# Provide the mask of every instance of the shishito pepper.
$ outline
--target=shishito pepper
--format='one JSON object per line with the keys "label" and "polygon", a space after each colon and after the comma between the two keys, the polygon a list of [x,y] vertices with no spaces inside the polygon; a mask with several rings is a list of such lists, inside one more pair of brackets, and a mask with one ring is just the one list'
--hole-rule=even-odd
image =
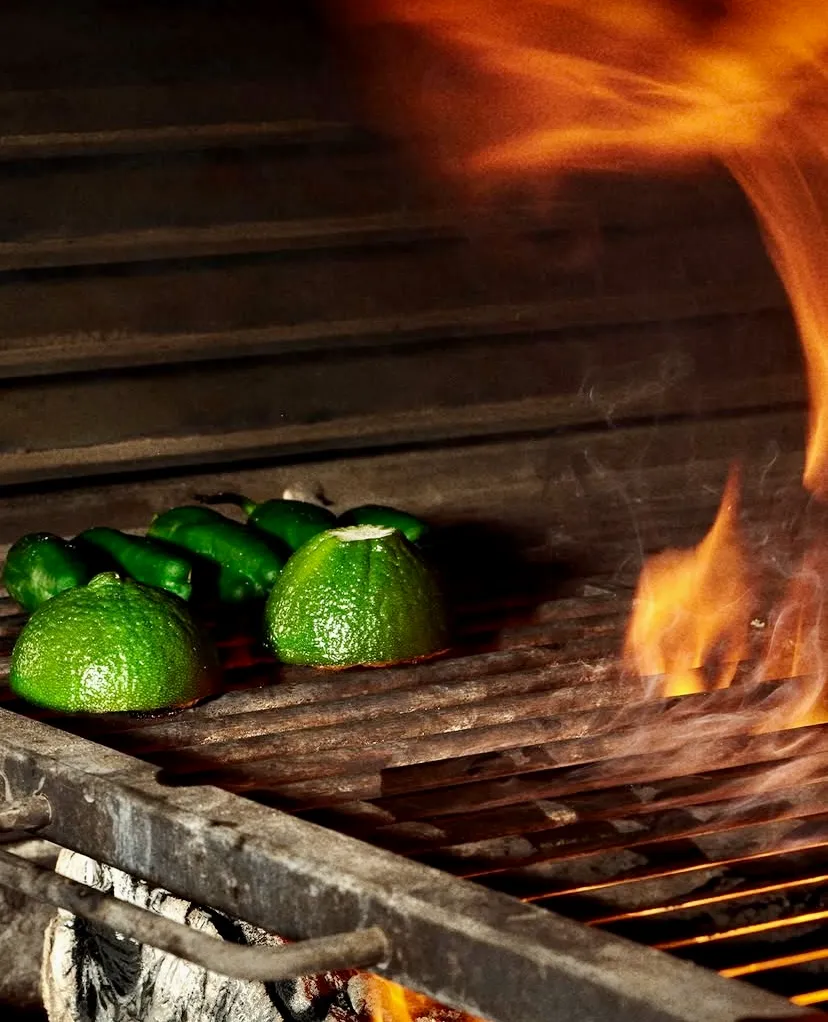
{"label": "shishito pepper", "polygon": [[74,545],[58,536],[47,532],[27,534],[15,542],[9,551],[3,571],[3,581],[9,594],[27,611],[32,612],[39,606],[59,593],[88,583],[94,573]]}
{"label": "shishito pepper", "polygon": [[411,514],[388,506],[375,504],[366,504],[351,509],[342,513],[337,520],[337,526],[344,526],[369,525],[392,528],[401,532],[410,543],[420,544],[429,537],[430,531],[428,524]]}
{"label": "shishito pepper", "polygon": [[147,536],[165,541],[189,551],[214,565],[217,570],[217,596],[223,602],[238,603],[265,598],[278,578],[286,558],[278,553],[264,538],[245,526],[205,507],[181,506],[159,514],[152,520]]}
{"label": "shishito pepper", "polygon": [[100,552],[112,562],[112,566],[121,570],[138,582],[166,590],[188,601],[192,593],[192,580],[193,568],[189,559],[179,554],[160,541],[152,538],[132,535],[107,527],[93,527],[76,536],[76,542],[82,551],[91,546],[94,561],[94,553]]}
{"label": "shishito pepper", "polygon": [[249,524],[285,544],[290,551],[294,552],[316,535],[334,526],[336,519],[333,513],[318,505],[304,501],[284,499],[271,499],[258,503],[240,494],[232,493],[221,493],[199,498],[205,504],[230,504],[241,508],[247,517]]}

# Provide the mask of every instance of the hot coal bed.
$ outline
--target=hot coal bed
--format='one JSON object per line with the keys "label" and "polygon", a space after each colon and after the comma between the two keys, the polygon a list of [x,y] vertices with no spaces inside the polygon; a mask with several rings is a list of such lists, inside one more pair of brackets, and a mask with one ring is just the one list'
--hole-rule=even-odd
{"label": "hot coal bed", "polygon": [[[827,523],[801,490],[806,395],[795,326],[749,210],[732,182],[711,168],[682,177],[580,178],[542,209],[537,201],[462,220],[391,144],[357,124],[326,34],[300,5],[156,5],[38,4],[38,47],[31,47],[32,5],[9,4],[0,157],[0,376],[0,538],[6,547],[25,531],[76,532],[99,523],[140,531],[155,512],[215,490],[322,498],[336,510],[368,501],[402,506],[431,520],[456,619],[451,653],[429,663],[334,674],[275,665],[250,635],[217,621],[227,692],[201,706],[156,719],[48,716],[4,694],[0,722],[8,840],[28,831],[294,941],[360,931],[340,957],[493,1022],[618,1019],[730,1022],[817,1010],[827,1004],[825,723],[778,723],[808,679],[779,677],[678,697],[632,679],[620,656],[638,572],[647,553],[699,543],[713,521],[731,460],[742,461],[744,525],[771,592],[784,587],[800,546]],[[0,639],[5,667],[24,618],[9,598],[0,603]],[[3,857],[0,879],[42,893],[49,882]],[[760,607],[751,627],[758,643],[767,622]]]}

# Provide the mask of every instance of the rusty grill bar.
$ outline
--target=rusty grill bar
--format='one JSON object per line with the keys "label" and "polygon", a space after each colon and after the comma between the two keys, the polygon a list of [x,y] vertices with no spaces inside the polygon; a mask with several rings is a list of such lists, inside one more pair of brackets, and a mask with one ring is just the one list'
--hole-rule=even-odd
{"label": "rusty grill bar", "polygon": [[[673,699],[649,698],[620,675],[616,657],[630,594],[611,595],[604,582],[593,596],[542,600],[533,608],[526,597],[468,609],[462,615],[459,650],[451,657],[423,665],[338,674],[272,665],[250,641],[228,636],[221,645],[231,691],[212,703],[154,720],[125,716],[44,720],[154,764],[162,790],[200,798],[214,786],[289,813],[301,822],[323,825],[326,843],[338,832],[523,902],[654,948],[810,1006],[828,1001],[825,882],[828,841],[826,724],[750,735],[747,729],[788,703],[802,680],[790,680]],[[66,832],[67,792],[63,792],[52,833],[116,860],[116,864],[176,887],[153,838],[153,855],[125,848],[126,836],[81,838],[78,827],[87,807],[78,798],[78,820]],[[400,963],[399,937],[390,973],[454,1004],[506,1021],[533,1018],[527,1004],[494,1006],[480,992],[437,985],[433,973]],[[314,903],[312,933],[376,923],[365,913],[345,919],[321,897]],[[21,619],[7,601],[1,636],[8,653]],[[216,893],[185,872],[178,881],[187,895]],[[277,928],[297,918],[291,911],[250,920]],[[249,908],[238,887],[228,900],[239,915]],[[147,839],[128,811],[136,847]],[[31,709],[11,701],[8,708],[31,715]]]}

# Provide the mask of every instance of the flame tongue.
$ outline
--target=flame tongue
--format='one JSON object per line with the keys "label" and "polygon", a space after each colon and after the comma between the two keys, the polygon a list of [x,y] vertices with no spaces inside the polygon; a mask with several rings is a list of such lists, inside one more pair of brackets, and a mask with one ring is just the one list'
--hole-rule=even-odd
{"label": "flame tongue", "polygon": [[[802,161],[809,158],[823,178],[828,150],[828,108],[825,102],[828,64],[828,21],[823,0],[465,0],[339,0],[357,21],[404,24],[430,43],[439,69],[415,67],[409,93],[417,100],[405,106],[409,115],[419,110],[420,136],[434,139],[446,165],[472,175],[598,169],[714,158],[731,167],[762,219],[795,310],[804,345],[810,381],[812,416],[805,484],[828,500],[828,301],[822,279],[828,258],[827,204],[816,195],[814,184],[802,176]],[[407,74],[404,54],[390,68],[397,80]]]}
{"label": "flame tongue", "polygon": [[[809,380],[811,419],[804,481],[808,489],[828,501],[828,289],[823,280],[828,260],[828,84],[828,22],[824,0],[452,0],[339,0],[357,21],[407,25],[411,53],[424,44],[435,61],[427,69],[401,50],[390,63],[393,80],[405,79],[409,58],[414,69],[405,113],[419,113],[419,139],[431,137],[448,169],[497,179],[507,174],[629,167],[714,159],[727,165],[744,189],[762,221],[772,255],[789,294],[801,334]],[[738,528],[737,481],[732,475],[711,533],[693,550],[666,552],[646,562],[624,648],[639,675],[666,675],[668,695],[729,685],[747,648],[754,593]],[[793,581],[776,617],[767,658],[757,674],[760,680],[806,674],[816,677],[809,706],[800,707],[799,722],[813,720],[821,705],[822,652],[828,642],[821,602],[825,557],[812,552]]]}
{"label": "flame tongue", "polygon": [[715,523],[703,541],[691,550],[669,550],[647,560],[641,574],[625,645],[625,653],[641,676],[664,676],[665,695],[681,695],[730,685],[740,660],[746,655],[753,594],[738,526],[739,495],[737,474],[734,470],[729,477]]}
{"label": "flame tongue", "polygon": [[352,15],[364,21],[397,22],[417,29],[451,60],[458,72],[416,83],[424,123],[431,119],[432,134],[452,132],[464,143],[463,163],[470,168],[525,170],[528,166],[592,168],[629,159],[638,162],[711,155],[761,142],[766,131],[810,83],[812,68],[828,41],[828,23],[819,0],[728,0],[541,0],[435,0],[351,0]]}
{"label": "flame tongue", "polygon": [[824,278],[828,256],[828,195],[824,195],[826,157],[828,153],[828,114],[821,113],[814,132],[788,122],[779,126],[773,146],[761,151],[730,154],[727,163],[749,198],[762,221],[770,253],[785,285],[793,307],[806,360],[810,399],[809,439],[804,478],[806,487],[823,499],[828,499],[828,291]]}
{"label": "flame tongue", "polygon": [[[739,487],[737,471],[731,471],[714,524],[697,548],[666,551],[649,559],[642,569],[625,643],[625,655],[638,675],[653,679],[660,696],[679,696],[731,685],[740,661],[748,657],[750,622],[757,595],[739,527]],[[787,683],[756,727],[763,732],[828,722],[828,699],[825,688],[828,647],[828,618],[824,580],[828,577],[828,542],[814,543],[806,552],[769,619],[767,646],[751,677],[756,683],[797,679],[795,684]]]}

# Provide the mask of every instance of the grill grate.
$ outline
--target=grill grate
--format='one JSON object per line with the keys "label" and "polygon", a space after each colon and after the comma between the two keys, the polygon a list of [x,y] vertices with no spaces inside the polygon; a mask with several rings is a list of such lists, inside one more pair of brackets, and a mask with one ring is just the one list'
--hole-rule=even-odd
{"label": "grill grate", "polygon": [[[828,856],[828,725],[749,733],[797,694],[797,679],[672,699],[657,699],[622,676],[616,658],[630,595],[592,586],[595,595],[530,602],[525,596],[466,608],[461,617],[458,646],[453,656],[426,664],[337,674],[301,668],[276,668],[252,642],[228,635],[221,641],[230,692],[206,705],[148,721],[123,715],[68,719],[38,713],[54,724],[156,764],[166,784],[214,784],[451,873],[782,994],[799,1004],[828,1005],[828,944],[826,940]],[[7,656],[23,619],[6,600],[0,630]],[[31,715],[33,710],[10,700],[7,707]]]}

